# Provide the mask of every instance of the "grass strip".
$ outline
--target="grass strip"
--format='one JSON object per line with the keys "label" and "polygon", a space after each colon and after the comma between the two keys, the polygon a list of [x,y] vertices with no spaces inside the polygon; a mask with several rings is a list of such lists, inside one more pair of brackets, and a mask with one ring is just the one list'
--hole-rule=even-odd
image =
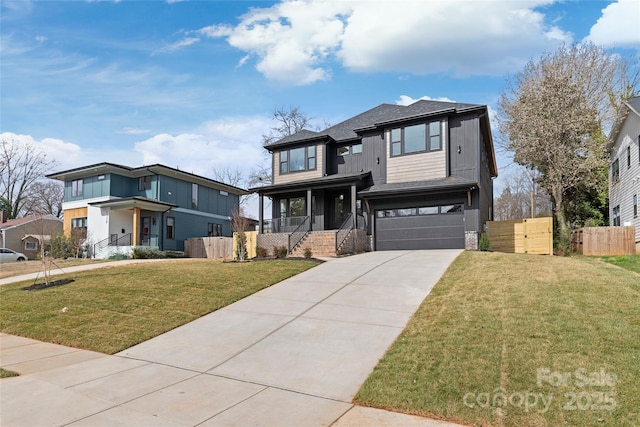
{"label": "grass strip", "polygon": [[472,252],[464,252],[452,265],[426,299],[359,391],[354,400],[358,404],[483,426],[553,426],[557,425],[590,426],[613,425],[617,426],[640,425],[640,275],[596,260],[588,261],[558,257]]}
{"label": "grass strip", "polygon": [[2,332],[69,346],[112,354],[135,345],[225,306],[278,282],[317,265],[316,261],[290,260],[277,260],[243,263],[226,263],[208,260],[180,260],[106,268],[65,275],[75,281],[66,285],[31,291],[20,290],[33,282],[22,282],[0,287],[0,328]]}

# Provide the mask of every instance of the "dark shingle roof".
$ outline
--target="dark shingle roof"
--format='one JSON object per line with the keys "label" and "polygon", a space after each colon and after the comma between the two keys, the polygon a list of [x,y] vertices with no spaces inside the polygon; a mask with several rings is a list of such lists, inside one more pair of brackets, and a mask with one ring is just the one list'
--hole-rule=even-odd
{"label": "dark shingle roof", "polygon": [[358,195],[366,198],[369,197],[389,195],[397,195],[401,190],[403,195],[408,192],[425,192],[441,190],[446,190],[454,188],[470,188],[478,185],[476,181],[470,180],[466,178],[455,176],[446,177],[428,180],[407,182],[380,184],[374,185],[365,190],[358,192]]}
{"label": "dark shingle roof", "polygon": [[629,106],[636,112],[640,114],[640,96],[635,96],[637,97],[630,98],[626,101]]}
{"label": "dark shingle roof", "polygon": [[382,104],[369,110],[319,132],[314,132],[307,130],[303,130],[267,146],[267,148],[299,142],[315,138],[324,139],[330,138],[335,141],[345,141],[358,138],[356,131],[375,127],[379,125],[451,111],[462,111],[477,108],[484,108],[482,105],[439,101],[421,100],[407,106],[388,104]]}

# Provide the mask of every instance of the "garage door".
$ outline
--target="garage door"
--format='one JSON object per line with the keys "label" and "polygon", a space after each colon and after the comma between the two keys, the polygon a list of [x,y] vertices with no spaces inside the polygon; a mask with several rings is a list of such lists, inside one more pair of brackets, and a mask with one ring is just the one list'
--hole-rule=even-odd
{"label": "garage door", "polygon": [[465,249],[463,204],[450,205],[384,210],[377,211],[375,228],[376,242],[376,250],[404,250],[427,249]]}

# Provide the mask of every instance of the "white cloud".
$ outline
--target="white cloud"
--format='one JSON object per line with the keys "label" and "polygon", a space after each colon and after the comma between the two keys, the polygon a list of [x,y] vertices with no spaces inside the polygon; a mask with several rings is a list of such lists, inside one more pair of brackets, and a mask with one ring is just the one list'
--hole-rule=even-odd
{"label": "white cloud", "polygon": [[637,0],[620,0],[610,4],[602,10],[602,15],[591,29],[589,35],[585,39],[601,45],[627,47],[640,45],[640,6]]}
{"label": "white cloud", "polygon": [[307,84],[331,78],[331,66],[336,60],[349,70],[359,72],[394,72],[418,74],[447,73],[457,76],[478,75],[498,75],[518,69],[533,56],[556,46],[559,41],[572,42],[571,35],[557,27],[545,24],[545,15],[534,8],[553,2],[551,0],[507,1],[448,1],[437,2],[415,1],[366,1],[285,0],[271,7],[251,9],[236,26],[214,25],[200,29],[197,33],[209,37],[225,37],[230,45],[257,59],[256,69],[270,79],[296,85]]}
{"label": "white cloud", "polygon": [[35,37],[35,40],[40,43],[41,43],[45,42],[48,38],[44,36],[39,35]]}
{"label": "white cloud", "polygon": [[196,37],[186,37],[186,38],[162,47],[156,50],[152,54],[152,56],[163,53],[170,53],[175,51],[183,47],[189,46],[200,41],[200,38]]}
{"label": "white cloud", "polygon": [[78,145],[65,142],[59,139],[51,138],[45,138],[41,140],[34,139],[31,135],[16,134],[11,132],[5,132],[0,135],[0,140],[11,143],[15,142],[25,144],[35,148],[35,150],[40,151],[46,154],[47,159],[55,162],[54,168],[57,170],[59,168],[73,167],[80,157],[81,149]]}
{"label": "white cloud", "polygon": [[130,127],[126,127],[116,133],[120,134],[135,135],[150,134],[152,130],[146,129],[142,129]]}
{"label": "white cloud", "polygon": [[417,99],[406,95],[401,95],[398,100],[395,101],[397,105],[407,106],[412,104],[420,100],[429,100],[447,102],[457,102],[446,97],[440,97],[434,98],[427,96],[423,96]]}

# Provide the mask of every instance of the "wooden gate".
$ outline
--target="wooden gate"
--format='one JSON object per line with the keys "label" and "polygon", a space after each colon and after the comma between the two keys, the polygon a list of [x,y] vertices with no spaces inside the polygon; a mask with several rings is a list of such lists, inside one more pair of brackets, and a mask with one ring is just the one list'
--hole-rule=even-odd
{"label": "wooden gate", "polygon": [[536,254],[549,255],[553,254],[553,221],[551,217],[546,217],[542,218],[534,218],[504,221],[491,221],[487,222],[487,235],[490,245],[490,250],[499,252]]}

